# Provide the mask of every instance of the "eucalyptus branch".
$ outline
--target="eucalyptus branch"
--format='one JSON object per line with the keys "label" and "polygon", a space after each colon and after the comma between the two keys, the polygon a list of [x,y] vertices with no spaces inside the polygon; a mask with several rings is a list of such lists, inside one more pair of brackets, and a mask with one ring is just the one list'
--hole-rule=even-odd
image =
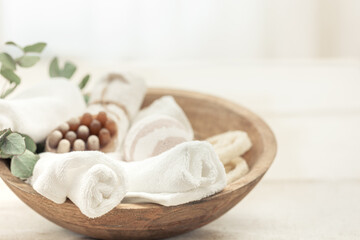
{"label": "eucalyptus branch", "polygon": [[5,52],[0,52],[0,64],[1,62],[0,75],[10,84],[5,84],[1,92],[0,98],[5,98],[15,90],[21,82],[21,78],[15,73],[17,66],[27,68],[34,66],[40,59],[39,54],[43,51],[47,44],[41,42],[30,45],[23,47],[13,42],[6,42],[6,45],[11,45],[21,50],[22,54],[21,56],[15,59],[12,56]]}

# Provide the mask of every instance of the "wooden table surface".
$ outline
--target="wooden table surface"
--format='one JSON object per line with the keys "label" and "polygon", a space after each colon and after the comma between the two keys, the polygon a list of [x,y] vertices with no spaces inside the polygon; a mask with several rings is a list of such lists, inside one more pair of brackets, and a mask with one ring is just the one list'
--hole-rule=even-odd
{"label": "wooden table surface", "polygon": [[[91,72],[94,79],[111,70],[130,70],[144,77],[151,86],[180,88],[210,93],[230,99],[249,108],[264,118],[273,129],[277,138],[279,150],[277,158],[262,182],[238,205],[222,217],[201,229],[179,236],[173,239],[360,239],[360,76],[360,62],[353,60],[285,61],[243,62],[237,61],[152,63],[138,62],[117,64],[111,63],[96,64],[73,60],[78,63],[80,71],[74,76],[80,78],[84,73]],[[19,200],[0,180],[0,239],[88,239],[57,226],[38,215]],[[47,78],[47,64],[42,63],[36,69],[20,72],[24,80],[24,87],[37,80]]]}

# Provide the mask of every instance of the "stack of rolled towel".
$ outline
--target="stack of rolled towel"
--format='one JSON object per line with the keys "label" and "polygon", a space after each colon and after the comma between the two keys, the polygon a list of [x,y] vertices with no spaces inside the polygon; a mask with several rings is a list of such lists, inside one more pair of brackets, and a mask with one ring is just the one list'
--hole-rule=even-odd
{"label": "stack of rolled towel", "polygon": [[251,147],[251,143],[246,133],[237,131],[215,136],[204,141],[195,141],[192,127],[184,112],[172,96],[165,96],[158,99],[146,108],[140,110],[146,91],[146,86],[143,80],[130,74],[109,74],[98,83],[91,94],[90,105],[86,108],[79,90],[67,80],[61,79],[47,81],[32,88],[12,100],[0,100],[0,112],[7,112],[0,115],[0,129],[9,127],[16,131],[28,134],[38,142],[43,141],[48,134],[63,122],[74,116],[81,116],[84,112],[97,113],[102,110],[117,123],[116,146],[110,154],[97,151],[75,151],[61,154],[48,152],[42,153],[33,171],[33,175],[28,181],[38,193],[60,205],[68,198],[87,216],[91,218],[99,217],[107,213],[121,202],[149,202],[168,206],[172,206],[199,200],[223,190],[226,185],[248,172],[246,161],[239,157]]}

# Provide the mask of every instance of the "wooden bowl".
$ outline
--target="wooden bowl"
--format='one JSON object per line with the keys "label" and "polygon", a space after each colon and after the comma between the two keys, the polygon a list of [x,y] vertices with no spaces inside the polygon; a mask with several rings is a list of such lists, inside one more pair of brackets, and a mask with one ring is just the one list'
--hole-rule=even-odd
{"label": "wooden bowl", "polygon": [[256,115],[242,107],[223,99],[199,93],[180,90],[160,89],[149,89],[143,106],[148,105],[154,100],[164,95],[172,95],[184,110],[191,121],[197,139],[203,139],[230,130],[242,130],[248,132],[254,146],[244,156],[250,167],[249,173],[242,178],[228,185],[222,192],[199,201],[172,207],[166,207],[154,204],[121,204],[104,216],[94,219],[90,219],[83,215],[71,201],[67,200],[64,204],[58,205],[40,195],[30,186],[12,175],[9,170],[9,165],[4,160],[0,160],[0,176],[11,190],[24,202],[34,210],[49,220],[65,228],[91,237],[103,239],[155,239],[173,236],[196,229],[218,218],[244,198],[257,184],[271,165],[276,153],[276,142],[273,134],[269,127]]}

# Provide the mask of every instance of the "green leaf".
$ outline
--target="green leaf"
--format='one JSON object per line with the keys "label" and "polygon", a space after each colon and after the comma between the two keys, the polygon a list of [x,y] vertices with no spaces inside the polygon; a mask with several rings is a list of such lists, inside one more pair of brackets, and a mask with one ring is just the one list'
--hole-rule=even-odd
{"label": "green leaf", "polygon": [[20,84],[21,80],[19,76],[14,73],[13,70],[6,68],[2,68],[0,72],[0,73],[2,76],[10,81],[10,83]]}
{"label": "green leaf", "polygon": [[41,53],[46,46],[47,44],[42,42],[38,42],[40,43],[37,43],[30,45],[24,47],[24,52],[30,52]]}
{"label": "green leaf", "polygon": [[1,152],[8,155],[19,155],[23,154],[26,149],[25,141],[23,137],[20,134],[16,133],[10,133],[9,135],[5,137],[1,146]]}
{"label": "green leaf", "polygon": [[12,133],[11,129],[7,128],[9,129],[4,129],[0,131],[0,149],[1,151],[1,146],[5,138],[11,133]]}
{"label": "green leaf", "polygon": [[25,55],[17,59],[17,63],[22,67],[25,67],[26,68],[34,66],[40,59],[40,57],[38,56],[31,56]]}
{"label": "green leaf", "polygon": [[23,52],[23,48],[19,45],[12,41],[9,41],[4,44],[8,45],[12,45],[22,50]]}
{"label": "green leaf", "polygon": [[83,95],[85,103],[88,104],[90,99],[90,95],[89,94],[85,94]]}
{"label": "green leaf", "polygon": [[76,71],[76,67],[73,63],[69,62],[66,62],[64,68],[61,72],[61,76],[66,78],[69,79],[70,79],[75,72]]}
{"label": "green leaf", "polygon": [[11,157],[12,155],[5,154],[0,151],[0,158],[3,159],[7,159]]}
{"label": "green leaf", "polygon": [[60,74],[60,70],[57,57],[55,57],[51,62],[49,68],[49,73],[50,77],[57,77],[61,76]]}
{"label": "green leaf", "polygon": [[16,84],[14,86],[6,90],[0,97],[0,98],[4,98],[13,92],[17,87],[18,86],[20,85]]}
{"label": "green leaf", "polygon": [[17,177],[21,179],[26,179],[32,176],[34,167],[39,158],[39,156],[35,154],[28,150],[27,150],[21,155],[12,157],[11,162],[10,169],[12,174]]}
{"label": "green leaf", "polygon": [[8,54],[4,52],[2,53],[0,53],[0,62],[2,63],[2,67],[12,70],[15,70],[16,68],[16,64],[12,57]]}
{"label": "green leaf", "polygon": [[90,75],[89,74],[87,75],[83,78],[79,84],[79,88],[82,89],[86,86],[90,78]]}
{"label": "green leaf", "polygon": [[29,135],[19,133],[20,135],[24,137],[26,148],[28,150],[34,153],[36,152],[37,146],[34,140],[28,136]]}

